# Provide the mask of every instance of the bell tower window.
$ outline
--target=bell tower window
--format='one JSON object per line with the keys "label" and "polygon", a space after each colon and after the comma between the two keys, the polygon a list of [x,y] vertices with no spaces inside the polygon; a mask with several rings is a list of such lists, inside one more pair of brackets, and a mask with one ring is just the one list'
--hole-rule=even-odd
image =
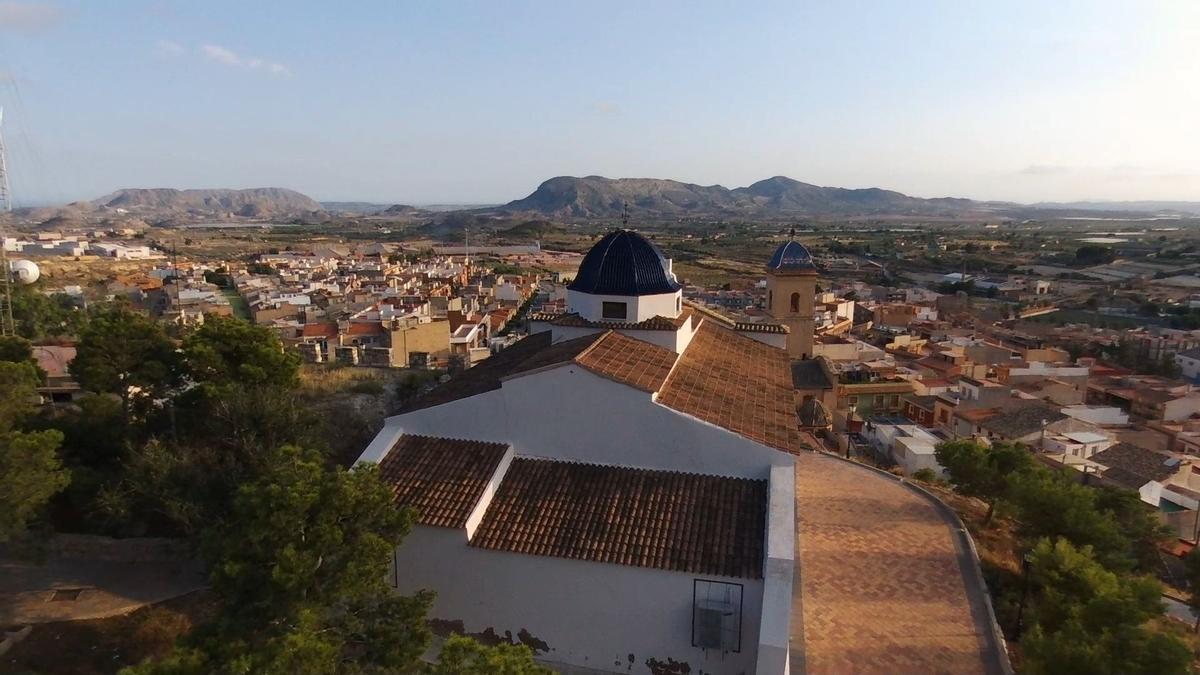
{"label": "bell tower window", "polygon": [[800,293],[792,293],[790,299],[790,311],[793,313],[799,313],[800,297]]}

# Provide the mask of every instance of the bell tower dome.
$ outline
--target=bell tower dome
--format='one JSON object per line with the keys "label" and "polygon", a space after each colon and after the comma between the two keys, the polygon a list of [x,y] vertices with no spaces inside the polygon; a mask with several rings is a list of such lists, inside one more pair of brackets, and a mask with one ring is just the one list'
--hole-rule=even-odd
{"label": "bell tower dome", "polygon": [[788,327],[787,348],[789,355],[796,359],[813,358],[814,314],[814,302],[818,273],[809,251],[799,242],[790,240],[777,248],[767,266],[767,312],[772,318]]}

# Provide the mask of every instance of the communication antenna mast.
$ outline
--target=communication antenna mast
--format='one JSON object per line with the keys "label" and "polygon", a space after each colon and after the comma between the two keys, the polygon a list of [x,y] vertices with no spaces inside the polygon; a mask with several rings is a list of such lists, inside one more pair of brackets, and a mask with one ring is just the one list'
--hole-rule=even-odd
{"label": "communication antenna mast", "polygon": [[[11,268],[4,243],[3,228],[0,228],[0,336],[15,336],[15,324],[12,312],[11,289],[13,280]],[[3,108],[0,108],[0,219],[5,219],[12,209],[10,187],[7,169],[2,127],[3,117]]]}

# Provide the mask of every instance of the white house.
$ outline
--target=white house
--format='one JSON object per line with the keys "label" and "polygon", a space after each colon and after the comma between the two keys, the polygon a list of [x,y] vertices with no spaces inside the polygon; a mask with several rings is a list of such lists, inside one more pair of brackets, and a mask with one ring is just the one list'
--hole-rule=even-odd
{"label": "white house", "polygon": [[[738,333],[717,320],[683,306],[670,265],[648,241],[632,232],[619,230],[603,238],[584,259],[569,299],[580,326],[548,326],[448,381],[391,418],[359,459],[379,463],[399,502],[417,509],[417,525],[396,553],[392,584],[403,594],[426,588],[438,592],[431,613],[435,628],[529,644],[538,659],[564,672],[787,673],[791,617],[795,546],[795,459],[799,443],[787,352]],[[652,319],[655,330],[636,325]]]}
{"label": "white house", "polygon": [[889,455],[903,470],[905,474],[910,476],[917,471],[928,468],[940,475],[944,474],[944,468],[937,463],[935,453],[936,445],[947,439],[904,418],[895,418],[876,416],[868,420],[862,433],[879,449]]}
{"label": "white house", "polygon": [[1183,377],[1195,381],[1200,379],[1200,348],[1194,348],[1185,351],[1177,352],[1174,357],[1176,364],[1180,367]]}

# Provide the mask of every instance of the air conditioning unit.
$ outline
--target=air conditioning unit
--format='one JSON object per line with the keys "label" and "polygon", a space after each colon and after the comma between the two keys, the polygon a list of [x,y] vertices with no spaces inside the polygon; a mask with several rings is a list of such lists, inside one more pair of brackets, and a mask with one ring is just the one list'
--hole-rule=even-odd
{"label": "air conditioning unit", "polygon": [[733,650],[736,646],[732,644],[731,633],[737,628],[731,625],[735,615],[733,605],[727,602],[711,601],[702,601],[697,603],[694,612],[694,640],[695,646],[705,649],[718,649],[724,651]]}

